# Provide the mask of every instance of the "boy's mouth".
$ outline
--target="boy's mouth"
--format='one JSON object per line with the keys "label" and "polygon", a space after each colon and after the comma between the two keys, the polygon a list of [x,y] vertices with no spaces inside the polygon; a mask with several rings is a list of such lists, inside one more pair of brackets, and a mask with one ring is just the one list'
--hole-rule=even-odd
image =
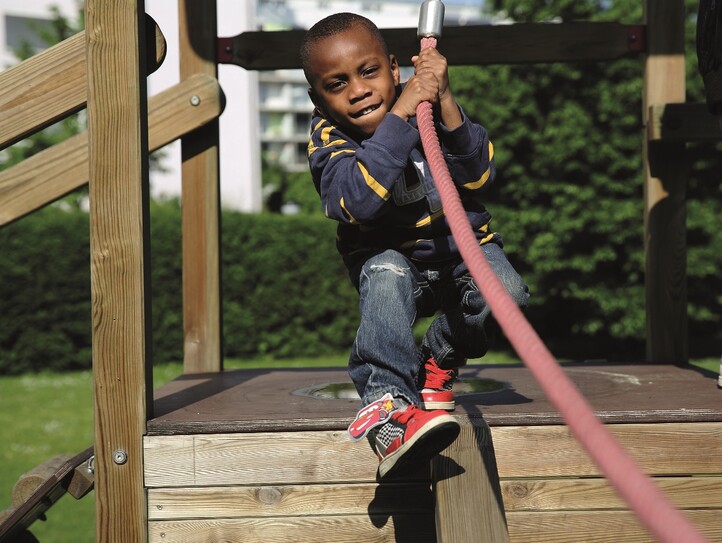
{"label": "boy's mouth", "polygon": [[352,115],[352,117],[357,119],[358,118],[362,117],[371,113],[380,107],[378,104],[376,105],[372,105],[360,110]]}

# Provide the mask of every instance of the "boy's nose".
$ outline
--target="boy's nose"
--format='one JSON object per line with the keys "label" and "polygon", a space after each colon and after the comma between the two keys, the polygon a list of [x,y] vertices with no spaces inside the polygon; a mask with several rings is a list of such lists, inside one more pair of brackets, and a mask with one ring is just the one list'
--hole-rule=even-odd
{"label": "boy's nose", "polygon": [[362,78],[355,78],[350,81],[350,92],[349,96],[351,101],[356,101],[366,96],[370,93],[370,88],[367,82]]}

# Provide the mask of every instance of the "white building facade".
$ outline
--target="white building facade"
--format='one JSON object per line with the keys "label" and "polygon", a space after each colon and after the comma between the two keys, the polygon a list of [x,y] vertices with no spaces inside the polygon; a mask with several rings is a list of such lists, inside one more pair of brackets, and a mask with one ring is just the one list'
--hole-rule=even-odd
{"label": "white building facade", "polygon": [[[219,65],[219,81],[226,97],[226,107],[220,119],[221,202],[224,207],[247,212],[257,212],[262,208],[261,178],[261,153],[293,172],[307,168],[305,156],[312,105],[307,95],[307,84],[300,70],[252,72],[233,65]],[[218,0],[218,37],[228,37],[252,30],[267,30],[306,29],[322,18],[336,12],[347,11],[366,15],[381,28],[416,27],[421,0],[392,0],[383,2],[367,0]],[[50,22],[53,5],[70,20],[75,20],[82,6],[77,0],[2,0],[0,7],[0,60],[3,69],[17,62],[12,52],[24,38],[34,43],[34,29]],[[166,39],[168,52],[163,65],[148,78],[148,94],[153,95],[179,82],[178,55],[178,21],[177,2],[170,0],[145,0],[145,11],[158,23]],[[176,142],[163,148],[162,171],[151,171],[151,191],[155,197],[174,197],[180,195],[180,143]],[[478,24],[484,22],[481,18],[481,0],[446,0],[446,25]]]}

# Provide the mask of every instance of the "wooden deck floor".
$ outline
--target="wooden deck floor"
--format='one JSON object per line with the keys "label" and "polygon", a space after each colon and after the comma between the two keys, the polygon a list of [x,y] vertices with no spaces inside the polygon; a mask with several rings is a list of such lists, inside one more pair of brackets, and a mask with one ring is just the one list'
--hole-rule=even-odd
{"label": "wooden deck floor", "polygon": [[[148,422],[148,435],[144,439],[145,480],[149,498],[149,530],[151,543],[194,542],[217,540],[272,543],[288,541],[289,532],[299,541],[333,541],[349,543],[418,541],[477,541],[478,537],[438,537],[449,526],[466,526],[466,522],[442,522],[433,529],[428,524],[447,503],[465,505],[450,509],[465,518],[488,519],[495,503],[502,508],[511,543],[650,543],[654,541],[610,486],[554,410],[527,369],[522,366],[473,366],[462,369],[460,386],[478,377],[504,383],[504,390],[483,394],[457,394],[456,415],[464,426],[479,426],[478,439],[457,441],[454,450],[454,476],[440,478],[454,489],[451,502],[428,497],[430,482],[427,478],[389,485],[376,483],[377,460],[366,443],[352,443],[344,431],[359,407],[359,399],[320,399],[299,394],[302,389],[332,383],[350,383],[345,368],[237,371],[180,377],[156,392],[155,417]],[[664,365],[589,363],[565,366],[566,374],[573,380],[611,432],[645,471],[709,540],[722,543],[722,392],[717,387],[717,375],[702,370]],[[474,483],[501,496],[492,500],[467,499],[473,492],[462,486]],[[385,491],[390,492],[383,518],[379,521],[378,498]],[[497,483],[483,487],[487,478],[478,475],[488,464]],[[408,494],[429,499],[406,510]],[[449,449],[438,458],[447,461]]]}
{"label": "wooden deck floor", "polygon": [[[359,408],[358,399],[322,399],[301,395],[298,391],[315,385],[350,382],[345,368],[325,369],[249,370],[182,376],[156,391],[155,415],[148,423],[148,434],[165,435],[202,433],[301,430],[344,430]],[[722,390],[717,389],[717,375],[692,367],[650,364],[616,364],[587,362],[565,366],[565,371],[588,400],[599,417],[607,423],[682,422],[722,422]],[[561,420],[527,369],[522,366],[481,366],[466,366],[460,373],[461,379],[485,378],[505,383],[507,388],[497,392],[478,394],[457,394],[457,414],[484,418],[490,426],[560,424]]]}

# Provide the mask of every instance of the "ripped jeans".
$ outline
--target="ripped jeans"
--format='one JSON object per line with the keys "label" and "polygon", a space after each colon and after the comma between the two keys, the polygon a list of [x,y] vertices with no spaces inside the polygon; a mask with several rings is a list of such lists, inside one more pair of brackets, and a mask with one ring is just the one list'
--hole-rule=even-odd
{"label": "ripped jeans", "polygon": [[[463,365],[467,358],[478,358],[486,353],[498,327],[494,319],[489,317],[490,311],[462,260],[442,267],[419,268],[397,251],[387,250],[368,259],[362,266],[359,279],[360,307],[360,324],[349,360],[349,374],[365,406],[389,392],[395,397],[410,404],[418,404],[420,400],[417,389],[417,379],[422,360],[420,349],[433,356],[441,368],[450,369]],[[482,246],[488,262],[516,303],[521,307],[526,307],[528,299],[528,288],[508,261],[502,248],[490,242]],[[438,313],[422,340],[422,346],[417,346],[411,329],[419,317],[431,316]]]}

